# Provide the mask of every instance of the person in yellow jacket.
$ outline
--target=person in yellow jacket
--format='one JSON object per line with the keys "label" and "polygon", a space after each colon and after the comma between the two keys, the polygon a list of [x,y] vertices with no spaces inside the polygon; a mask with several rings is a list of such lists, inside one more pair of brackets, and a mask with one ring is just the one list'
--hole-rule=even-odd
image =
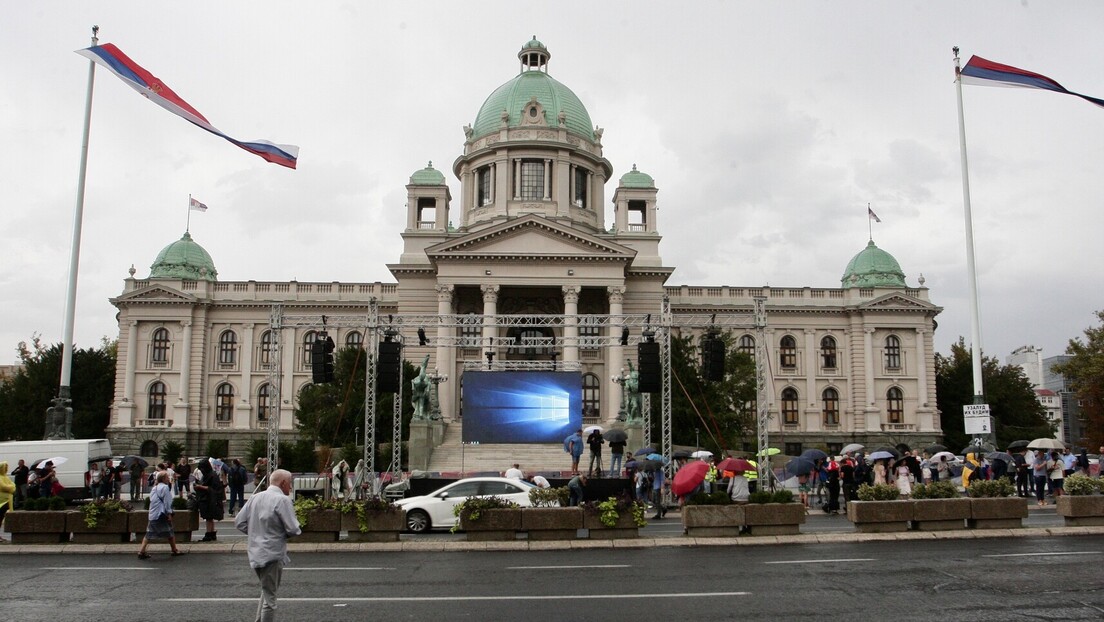
{"label": "person in yellow jacket", "polygon": [[757,468],[758,467],[757,462],[749,459],[747,462],[752,465],[755,469],[744,473],[744,476],[748,481],[749,492],[757,492],[757,481],[758,477]]}
{"label": "person in yellow jacket", "polygon": [[[0,461],[0,525],[2,525],[4,516],[13,503],[13,496],[15,491],[15,487],[14,483],[8,474],[8,463],[5,461]],[[0,541],[4,541],[1,537]]]}
{"label": "person in yellow jacket", "polygon": [[716,465],[716,459],[710,459],[709,464],[709,468],[705,476],[705,480],[708,494],[714,492],[717,479],[719,474]]}
{"label": "person in yellow jacket", "polygon": [[978,471],[980,476],[981,465],[977,453],[972,451],[966,455],[966,459],[962,471],[962,484],[965,492],[968,494],[973,472]]}

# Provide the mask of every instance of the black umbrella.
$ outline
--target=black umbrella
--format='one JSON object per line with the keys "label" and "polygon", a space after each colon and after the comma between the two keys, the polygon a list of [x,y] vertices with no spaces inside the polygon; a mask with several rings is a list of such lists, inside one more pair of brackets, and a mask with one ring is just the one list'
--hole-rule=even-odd
{"label": "black umbrella", "polygon": [[824,460],[828,458],[827,453],[821,450],[817,449],[808,449],[801,454],[801,457],[804,458],[811,460],[809,461]]}
{"label": "black umbrella", "polygon": [[687,459],[691,457],[691,452],[687,450],[676,450],[671,454],[672,458],[679,459]]}
{"label": "black umbrella", "polygon": [[924,450],[930,455],[934,455],[937,453],[950,450],[946,446],[939,444],[934,444],[929,446]]}
{"label": "black umbrella", "polygon": [[663,465],[662,461],[656,460],[645,460],[638,463],[637,467],[641,470],[650,472],[651,471],[655,471],[661,469]]}
{"label": "black umbrella", "polygon": [[1009,454],[1005,452],[988,452],[985,456],[989,461],[996,460],[1000,460],[1004,461],[1009,464],[1014,463],[1014,458]]}
{"label": "black umbrella", "polygon": [[1030,445],[1031,441],[1025,440],[1017,440],[1008,444],[1007,450],[1013,450],[1026,449]]}
{"label": "black umbrella", "polygon": [[972,444],[964,448],[959,454],[967,454],[974,453],[981,454],[994,451],[996,448],[989,444],[976,445]]}
{"label": "black umbrella", "polygon": [[806,457],[802,456],[793,459],[786,463],[785,467],[785,471],[790,474],[795,476],[806,475],[812,471],[815,467],[814,461]]}
{"label": "black umbrella", "polygon": [[611,429],[603,435],[605,440],[610,443],[627,441],[628,436],[625,430],[621,429]]}
{"label": "black umbrella", "polygon": [[637,456],[646,455],[653,453],[658,453],[654,448],[649,446],[636,451],[633,455]]}
{"label": "black umbrella", "polygon": [[899,451],[903,453],[909,452],[912,450],[911,449],[908,444],[900,443],[895,446]]}
{"label": "black umbrella", "polygon": [[148,461],[147,461],[141,457],[133,455],[123,457],[119,464],[128,470],[133,464],[137,463],[143,469],[149,466]]}

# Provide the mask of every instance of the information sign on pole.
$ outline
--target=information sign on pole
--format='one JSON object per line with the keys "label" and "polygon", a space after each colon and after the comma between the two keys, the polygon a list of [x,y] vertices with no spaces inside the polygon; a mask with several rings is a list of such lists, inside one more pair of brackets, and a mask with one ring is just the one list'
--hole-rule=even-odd
{"label": "information sign on pole", "polygon": [[983,416],[988,417],[990,414],[990,406],[987,404],[971,404],[963,406],[963,411],[964,417],[968,418],[972,416]]}
{"label": "information sign on pole", "polygon": [[990,416],[964,416],[965,432],[968,435],[987,435],[992,431],[991,420]]}

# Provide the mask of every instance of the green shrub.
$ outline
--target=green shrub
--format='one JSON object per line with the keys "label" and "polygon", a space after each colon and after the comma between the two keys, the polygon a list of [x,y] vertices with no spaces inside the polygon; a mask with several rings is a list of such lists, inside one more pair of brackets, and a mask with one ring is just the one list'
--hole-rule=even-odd
{"label": "green shrub", "polygon": [[938,481],[928,484],[917,484],[912,489],[912,499],[933,499],[956,498],[960,496],[956,486],[950,481]]}
{"label": "green shrub", "polygon": [[319,502],[318,507],[322,509],[335,509],[344,514],[356,514],[358,521],[358,528],[361,533],[369,532],[368,517],[400,512],[401,508],[383,497],[373,496],[363,500],[347,500],[341,501],[333,499]]}
{"label": "green shrub", "polygon": [[183,497],[174,496],[171,504],[174,511],[184,511],[188,510],[187,499]]}
{"label": "green shrub", "polygon": [[770,503],[774,495],[769,491],[758,491],[749,494],[748,503],[761,504]]}
{"label": "green shrub", "polygon": [[[453,507],[453,515],[468,521],[479,521],[482,511],[493,509],[515,509],[520,507],[518,504],[503,498],[496,496],[491,496],[487,497],[471,497]],[[453,527],[453,531],[459,530],[460,521],[457,521],[457,524]]]}
{"label": "green shrub", "polygon": [[52,496],[46,500],[43,509],[54,511],[62,511],[66,510],[67,505],[65,500],[61,497],[57,496]]}
{"label": "green shrub", "polygon": [[700,492],[690,496],[686,501],[686,505],[729,505],[733,503],[729,495],[723,491],[708,493]]}
{"label": "green shrub", "polygon": [[860,501],[890,501],[899,499],[900,492],[896,485],[888,484],[878,484],[874,485],[866,484],[862,484],[857,491],[857,496]]}
{"label": "green shrub", "polygon": [[610,497],[606,500],[601,502],[587,502],[582,504],[584,511],[590,513],[599,513],[599,520],[607,527],[615,527],[621,515],[626,512],[631,512],[635,523],[639,528],[648,524],[645,518],[645,505],[634,500],[626,494]]}
{"label": "green shrub", "polygon": [[1010,497],[1016,493],[1013,485],[1006,477],[993,480],[981,480],[971,483],[969,487],[969,497],[988,498]]}
{"label": "green shrub", "polygon": [[555,488],[539,488],[537,487],[530,489],[528,494],[530,502],[533,507],[567,507],[570,497],[570,491],[566,486]]}
{"label": "green shrub", "polygon": [[33,498],[25,499],[20,509],[24,511],[41,511],[45,509],[44,503],[49,502],[45,499]]}
{"label": "green shrub", "polygon": [[1065,492],[1073,496],[1077,496],[1092,495],[1098,490],[1100,481],[1080,474],[1074,474],[1064,479],[1064,488]]}
{"label": "green shrub", "polygon": [[102,524],[108,514],[114,512],[128,512],[131,508],[130,503],[117,501],[113,499],[99,499],[90,503],[81,506],[80,510],[82,513],[85,525],[89,528],[95,528]]}
{"label": "green shrub", "polygon": [[792,503],[794,500],[794,496],[792,491],[787,489],[778,489],[773,493],[770,503]]}

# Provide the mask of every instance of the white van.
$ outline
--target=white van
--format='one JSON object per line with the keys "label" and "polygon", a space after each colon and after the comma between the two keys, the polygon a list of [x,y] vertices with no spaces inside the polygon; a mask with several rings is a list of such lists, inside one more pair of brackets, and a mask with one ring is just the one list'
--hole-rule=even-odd
{"label": "white van", "polygon": [[59,482],[64,488],[62,495],[67,500],[86,498],[89,494],[85,486],[84,475],[92,462],[101,462],[112,457],[109,441],[105,439],[73,439],[68,440],[18,441],[0,442],[0,461],[7,461],[9,465],[9,472],[17,466],[18,460],[23,459],[28,467],[32,467],[37,461],[55,458],[66,458],[63,463],[54,467]]}

